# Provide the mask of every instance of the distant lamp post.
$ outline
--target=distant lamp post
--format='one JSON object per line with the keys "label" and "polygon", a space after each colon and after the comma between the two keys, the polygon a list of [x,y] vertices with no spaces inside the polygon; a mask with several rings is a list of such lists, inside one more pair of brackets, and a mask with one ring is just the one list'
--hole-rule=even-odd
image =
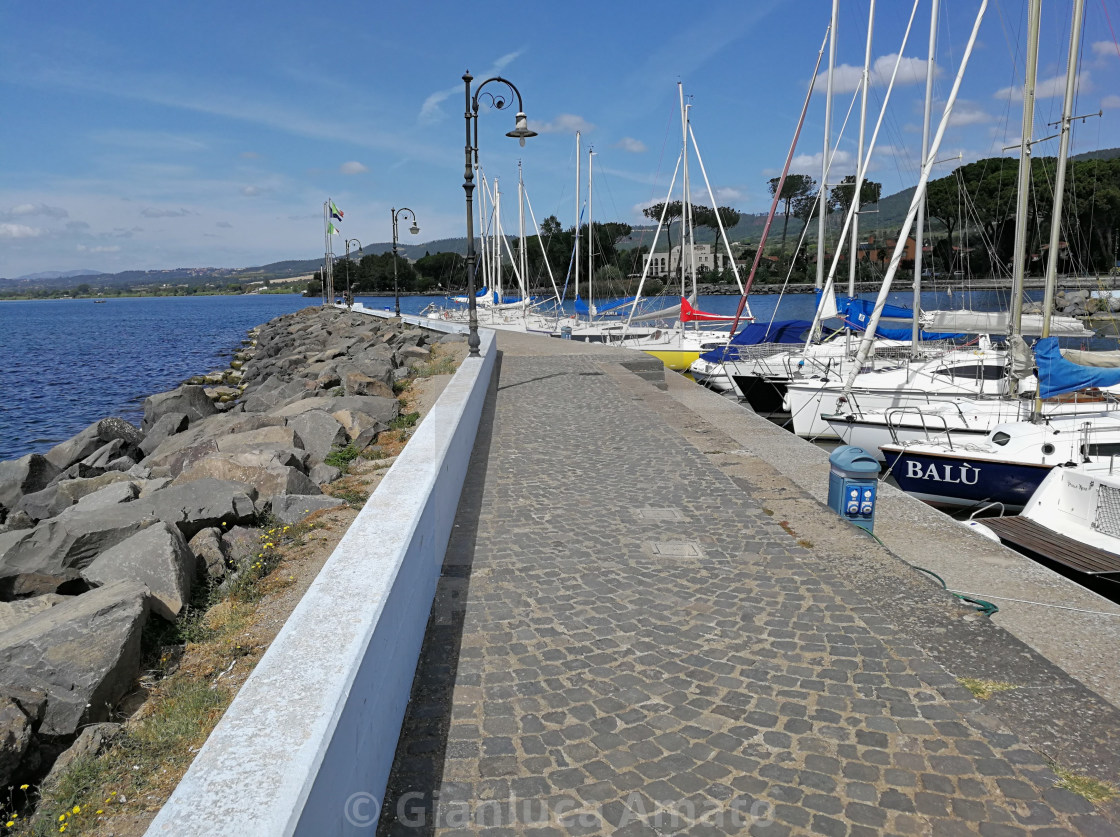
{"label": "distant lamp post", "polygon": [[346,280],[347,288],[345,301],[348,307],[351,307],[353,303],[349,275],[350,258],[349,260],[351,242],[357,244],[358,252],[361,252],[362,246],[360,241],[355,238],[345,240],[346,254]]}
{"label": "distant lamp post", "polygon": [[399,318],[401,314],[400,309],[397,260],[398,238],[398,218],[401,214],[408,213],[412,219],[412,225],[408,231],[413,235],[419,234],[420,229],[417,224],[415,213],[407,207],[402,207],[401,209],[391,208],[392,219],[394,283],[395,311],[395,316]]}
{"label": "distant lamp post", "polygon": [[474,265],[475,261],[472,200],[475,187],[473,169],[478,164],[478,138],[477,119],[479,111],[479,98],[487,84],[495,82],[508,88],[497,93],[485,92],[486,99],[494,109],[504,109],[512,102],[511,94],[517,96],[518,110],[515,119],[515,128],[505,135],[518,139],[523,148],[526,138],[538,135],[528,128],[521,95],[516,86],[506,79],[499,76],[492,77],[479,84],[472,97],[471,86],[474,77],[468,71],[462,76],[465,86],[466,122],[464,190],[466,198],[467,244],[466,264],[469,319],[469,330],[468,343],[470,356],[479,356],[480,340],[478,334],[478,328]]}

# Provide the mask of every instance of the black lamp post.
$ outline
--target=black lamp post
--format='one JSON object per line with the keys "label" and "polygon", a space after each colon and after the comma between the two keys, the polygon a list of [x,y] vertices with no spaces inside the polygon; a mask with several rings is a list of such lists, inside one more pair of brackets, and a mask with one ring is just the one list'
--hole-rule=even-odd
{"label": "black lamp post", "polygon": [[349,277],[350,253],[350,246],[352,242],[357,244],[359,253],[362,248],[361,242],[355,238],[345,240],[346,254],[346,277],[347,289],[345,302],[349,309],[352,305],[352,297]]}
{"label": "black lamp post", "polygon": [[470,356],[479,357],[480,340],[478,334],[477,311],[475,293],[473,211],[472,204],[474,185],[473,167],[478,163],[478,141],[477,120],[479,108],[479,97],[484,87],[492,82],[499,82],[509,90],[485,94],[491,106],[499,110],[508,106],[512,100],[510,93],[517,96],[518,106],[514,129],[505,135],[519,140],[523,147],[527,138],[538,135],[528,128],[521,95],[516,86],[506,79],[499,76],[492,77],[479,84],[472,97],[471,88],[473,77],[468,71],[462,76],[465,86],[466,124],[464,189],[466,198],[467,244],[466,264],[469,319],[468,347]]}
{"label": "black lamp post", "polygon": [[419,233],[420,229],[417,224],[415,213],[407,207],[403,207],[399,210],[395,208],[391,209],[392,219],[394,283],[395,311],[395,315],[399,318],[401,314],[400,310],[398,277],[397,258],[398,236],[398,217],[403,213],[408,213],[412,219],[412,225],[409,230],[411,234],[415,235]]}

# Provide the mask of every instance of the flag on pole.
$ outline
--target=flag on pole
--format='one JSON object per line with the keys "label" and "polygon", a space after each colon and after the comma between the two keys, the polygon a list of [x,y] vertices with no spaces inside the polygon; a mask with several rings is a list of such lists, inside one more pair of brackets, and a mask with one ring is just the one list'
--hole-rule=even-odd
{"label": "flag on pole", "polygon": [[337,208],[333,201],[329,201],[330,214],[332,218],[341,222],[343,219],[344,212],[343,212]]}
{"label": "flag on pole", "polygon": [[327,231],[328,235],[339,235],[339,230],[332,223],[328,222],[328,226]]}

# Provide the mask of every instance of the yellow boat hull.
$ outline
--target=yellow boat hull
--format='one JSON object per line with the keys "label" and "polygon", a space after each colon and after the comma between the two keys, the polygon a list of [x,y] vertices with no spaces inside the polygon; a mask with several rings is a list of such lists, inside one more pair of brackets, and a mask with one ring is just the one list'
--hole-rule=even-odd
{"label": "yellow boat hull", "polygon": [[679,372],[686,372],[699,357],[701,353],[701,349],[655,349],[651,348],[641,350],[658,359],[669,369]]}

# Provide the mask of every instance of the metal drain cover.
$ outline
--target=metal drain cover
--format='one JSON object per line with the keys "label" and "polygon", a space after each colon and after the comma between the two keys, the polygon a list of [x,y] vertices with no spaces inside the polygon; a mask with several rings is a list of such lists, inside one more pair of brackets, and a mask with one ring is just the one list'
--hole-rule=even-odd
{"label": "metal drain cover", "polygon": [[638,519],[648,521],[664,521],[683,522],[685,517],[678,509],[669,507],[648,507],[633,510],[638,518]]}
{"label": "metal drain cover", "polygon": [[679,558],[702,558],[704,553],[699,543],[692,541],[678,541],[674,542],[652,542],[647,545],[652,555],[657,556]]}

